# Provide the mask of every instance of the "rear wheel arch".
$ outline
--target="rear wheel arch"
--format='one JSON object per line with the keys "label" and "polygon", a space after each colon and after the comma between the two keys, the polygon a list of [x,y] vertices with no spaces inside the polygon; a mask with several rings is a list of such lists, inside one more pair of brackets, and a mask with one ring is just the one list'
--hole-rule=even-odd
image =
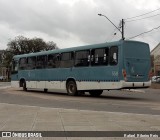
{"label": "rear wheel arch", "polygon": [[21,78],[19,83],[20,87],[23,87],[23,90],[26,91],[27,91],[26,82],[27,81],[23,78]]}
{"label": "rear wheel arch", "polygon": [[19,87],[23,87],[23,83],[27,81],[23,78],[21,78],[19,82]]}
{"label": "rear wheel arch", "polygon": [[[74,78],[67,78],[66,83],[66,89],[67,87],[67,83],[70,81],[72,81],[76,83],[76,81]],[[77,85],[78,84],[76,84],[76,85]]]}

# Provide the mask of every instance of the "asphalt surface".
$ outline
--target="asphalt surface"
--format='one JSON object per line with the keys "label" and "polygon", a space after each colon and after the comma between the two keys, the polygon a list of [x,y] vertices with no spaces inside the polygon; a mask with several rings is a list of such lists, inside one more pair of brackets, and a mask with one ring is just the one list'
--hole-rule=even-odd
{"label": "asphalt surface", "polygon": [[10,88],[1,88],[0,91],[0,103],[16,104],[21,105],[36,106],[40,107],[59,108],[72,109],[87,110],[102,111],[117,112],[130,113],[141,114],[145,114],[160,115],[160,90],[150,89],[140,90],[140,92],[121,91],[116,90],[114,91],[104,91],[104,93],[99,97],[90,97],[88,93],[82,96],[68,96],[65,92],[50,91],[47,93],[42,92],[44,91],[40,91],[30,90],[26,92],[22,91],[22,89]]}

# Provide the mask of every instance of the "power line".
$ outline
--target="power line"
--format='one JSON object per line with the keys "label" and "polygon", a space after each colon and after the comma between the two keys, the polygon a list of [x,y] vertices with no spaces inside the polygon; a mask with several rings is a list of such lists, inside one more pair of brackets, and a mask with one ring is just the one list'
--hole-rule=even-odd
{"label": "power line", "polygon": [[146,13],[140,15],[128,18],[124,19],[126,20],[135,18],[149,14],[154,12],[160,10],[160,8],[157,9]]}
{"label": "power line", "polygon": [[148,31],[144,32],[132,37],[129,37],[128,40],[135,38],[142,35],[150,32],[159,28],[160,28],[160,26],[159,26],[157,27],[156,27]]}
{"label": "power line", "polygon": [[133,20],[125,21],[127,22],[131,22],[140,20],[147,19],[152,17],[159,16],[160,14],[155,14],[157,15],[154,15],[142,18]]}

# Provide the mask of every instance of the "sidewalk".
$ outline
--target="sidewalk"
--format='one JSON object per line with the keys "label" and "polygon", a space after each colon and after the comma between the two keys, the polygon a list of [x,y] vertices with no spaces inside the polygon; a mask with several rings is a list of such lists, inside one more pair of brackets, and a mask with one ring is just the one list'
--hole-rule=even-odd
{"label": "sidewalk", "polygon": [[[120,131],[160,131],[160,116],[156,115],[141,115],[135,114],[119,113],[115,113],[99,111],[92,111],[82,110],[54,108],[33,107],[29,106],[15,105],[3,103],[0,103],[0,131],[65,131]],[[64,138],[40,138],[43,139],[47,139],[47,140],[51,139],[66,140],[66,138],[62,137]],[[90,139],[90,140],[95,139],[102,140],[109,139],[107,138],[86,138],[87,140]],[[75,138],[71,137],[73,138],[67,138],[67,140],[71,140],[78,139],[76,140],[85,139],[83,138]],[[0,139],[6,140],[8,138],[1,138]],[[21,139],[19,138],[14,138],[14,140]],[[38,139],[36,138],[29,138],[32,139]],[[114,138],[108,138],[111,139],[116,139]],[[9,138],[8,137],[9,140],[13,138]],[[121,138],[119,139],[123,139],[125,138]],[[28,140],[27,138],[24,139]],[[115,138],[118,139],[120,138]]]}

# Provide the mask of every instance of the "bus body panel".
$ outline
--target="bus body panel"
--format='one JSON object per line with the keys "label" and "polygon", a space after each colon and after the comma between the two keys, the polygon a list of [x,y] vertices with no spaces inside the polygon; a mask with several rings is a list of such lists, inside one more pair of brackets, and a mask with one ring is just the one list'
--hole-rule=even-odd
{"label": "bus body panel", "polygon": [[[14,87],[18,84],[18,87],[21,79],[25,79],[27,88],[55,89],[59,89],[66,90],[66,82],[69,78],[76,80],[77,90],[96,90],[103,89],[101,90],[114,89],[129,88],[133,88],[150,87],[150,80],[148,79],[148,75],[150,68],[150,57],[148,45],[144,43],[132,41],[117,41],[119,42],[105,43],[96,45],[92,45],[81,47],[65,49],[52,51],[42,52],[15,56],[14,59],[18,60],[22,57],[27,57],[41,55],[46,55],[58,53],[60,54],[64,52],[69,52],[73,51],[73,52],[81,50],[87,50],[85,49],[91,50],[97,48],[102,48],[106,47],[110,48],[112,46],[118,46],[118,64],[113,66],[112,65],[100,66],[92,66],[90,65],[86,67],[80,67],[60,68],[48,68],[42,69],[22,70],[18,70],[17,74],[12,74],[12,80],[11,82]],[[127,75],[127,80],[126,82],[122,72],[125,68]],[[142,54],[145,53],[145,55]]]}
{"label": "bus body panel", "polygon": [[134,42],[124,42],[123,47],[123,52],[124,66],[123,66],[126,71],[127,75],[127,82],[142,82],[149,81],[150,64],[151,64],[150,60],[150,56],[149,45],[145,43]]}

